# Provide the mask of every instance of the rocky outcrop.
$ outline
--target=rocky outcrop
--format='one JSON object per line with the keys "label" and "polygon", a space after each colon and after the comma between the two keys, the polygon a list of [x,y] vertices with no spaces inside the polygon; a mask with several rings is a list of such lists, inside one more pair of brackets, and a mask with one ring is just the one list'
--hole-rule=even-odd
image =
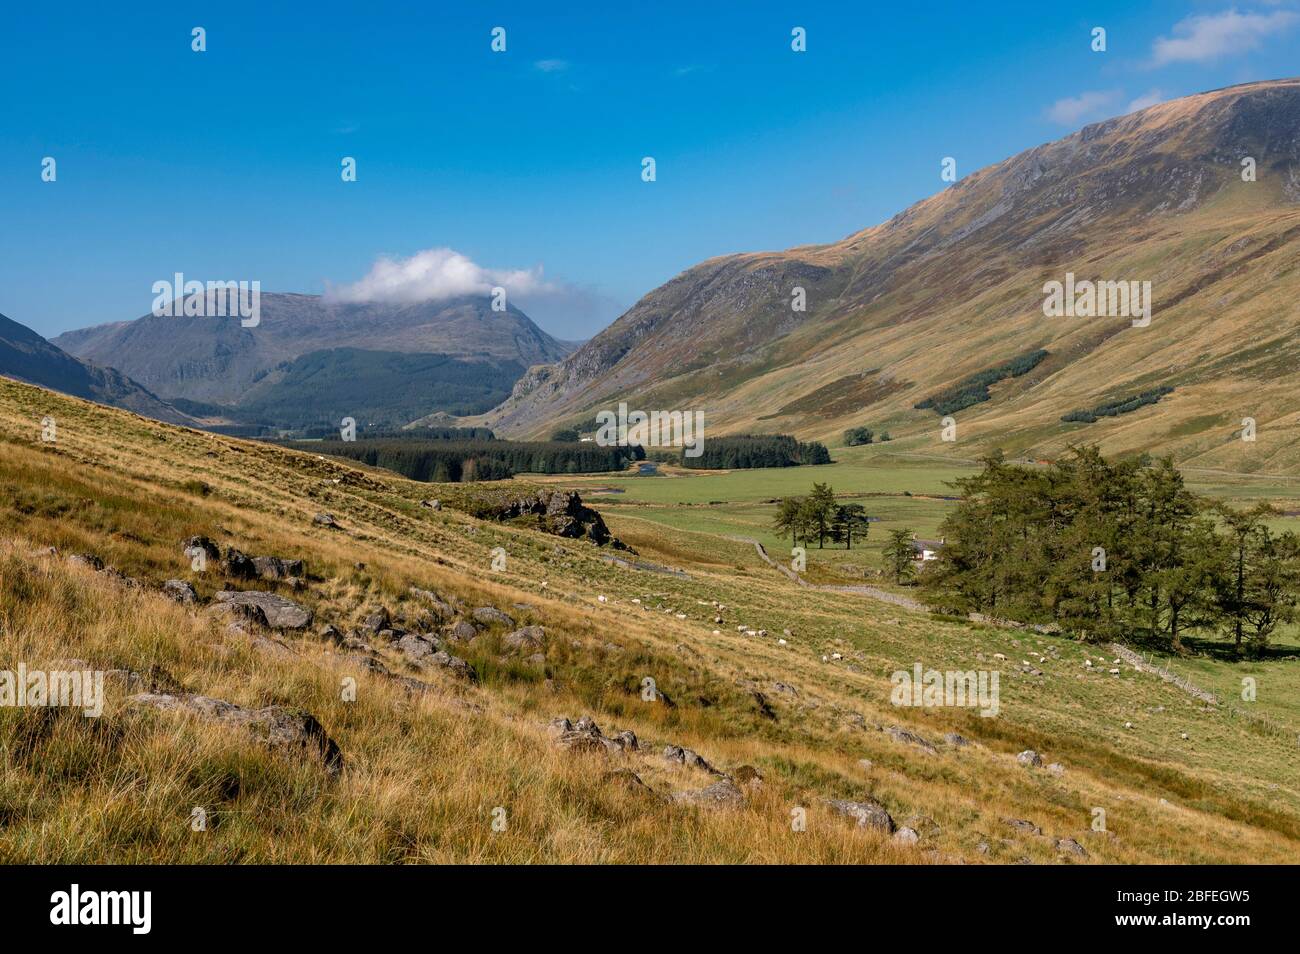
{"label": "rocky outcrop", "polygon": [[567,717],[558,717],[549,724],[548,728],[554,742],[558,747],[571,752],[597,752],[607,754],[614,754],[639,751],[639,743],[635,734],[628,729],[609,737],[605,736],[599,727],[590,716],[583,716],[573,723]]}
{"label": "rocky outcrop", "polygon": [[535,516],[538,528],[546,532],[572,539],[585,539],[599,546],[608,544],[614,548],[631,552],[630,548],[612,536],[598,512],[582,503],[579,493],[572,491],[543,491],[512,499],[502,504],[477,511],[474,515],[503,520],[513,520],[529,516]]}

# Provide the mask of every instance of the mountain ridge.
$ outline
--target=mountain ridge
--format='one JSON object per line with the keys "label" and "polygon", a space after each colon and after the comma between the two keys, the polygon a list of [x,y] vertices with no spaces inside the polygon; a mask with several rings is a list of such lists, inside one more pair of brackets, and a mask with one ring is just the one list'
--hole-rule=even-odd
{"label": "mountain ridge", "polygon": [[[1300,435],[1300,406],[1284,397],[1300,380],[1283,373],[1244,387],[1265,362],[1280,365],[1300,355],[1274,322],[1260,322],[1257,312],[1299,295],[1291,268],[1300,219],[1300,139],[1300,79],[1245,84],[1174,100],[1100,122],[977,171],[883,222],[828,244],[715,257],[691,267],[644,297],[609,327],[560,363],[530,370],[504,404],[480,419],[506,435],[534,436],[560,425],[580,425],[601,408],[625,398],[651,408],[702,407],[716,433],[745,430],[794,432],[805,438],[834,439],[849,425],[876,425],[929,450],[938,444],[938,420],[911,406],[958,380],[1037,347],[1052,353],[1039,372],[992,387],[991,400],[964,412],[962,454],[1004,446],[1013,451],[1052,457],[1078,438],[1100,441],[1110,453],[1160,449],[1203,465],[1300,469],[1295,437]],[[1042,312],[1043,284],[1069,272],[1092,278],[1155,280],[1156,331],[1137,338],[1126,320],[1051,321]],[[1058,420],[1073,408],[1092,406],[1120,391],[1167,383],[1179,386],[1161,405],[1080,429]],[[1231,436],[1251,410],[1270,423],[1270,449],[1246,460]],[[1229,319],[1237,338],[1225,338],[1206,317],[1216,308],[1210,297],[1230,299]],[[1190,343],[1211,361],[1207,368],[1191,371],[1173,351]],[[1257,181],[1242,181],[1240,162],[1249,155],[1257,162]],[[806,289],[807,312],[790,310],[793,287]],[[816,406],[818,393],[840,393],[832,414]]]}
{"label": "mountain ridge", "polygon": [[236,318],[160,317],[150,314],[131,321],[109,323],[66,332],[51,341],[76,356],[117,368],[164,397],[236,406],[243,394],[271,369],[309,353],[339,348],[460,356],[486,354],[497,359],[517,361],[522,367],[563,358],[570,346],[543,331],[513,304],[495,313],[487,296],[464,296],[415,304],[337,303],[316,295],[268,292],[261,295],[260,324],[245,329]]}
{"label": "mountain ridge", "polygon": [[0,314],[0,375],[80,398],[130,411],[171,424],[198,426],[195,419],[173,407],[116,369],[101,367],[68,354],[25,326]]}

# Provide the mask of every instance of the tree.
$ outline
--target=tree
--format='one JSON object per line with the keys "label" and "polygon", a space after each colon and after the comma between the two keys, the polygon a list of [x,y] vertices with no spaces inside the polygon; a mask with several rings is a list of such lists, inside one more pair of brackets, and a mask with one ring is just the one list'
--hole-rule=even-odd
{"label": "tree", "polygon": [[846,446],[868,445],[872,443],[874,435],[870,428],[863,426],[847,429],[843,436],[844,442]]}
{"label": "tree", "polygon": [[804,501],[802,510],[809,537],[816,533],[819,549],[824,547],[825,537],[829,534],[836,507],[834,491],[828,484],[814,483],[812,492]]}
{"label": "tree", "polygon": [[1289,530],[1274,538],[1266,526],[1262,535],[1264,541],[1251,582],[1251,598],[1247,612],[1247,619],[1252,628],[1249,640],[1255,656],[1261,654],[1278,623],[1293,623],[1297,617],[1297,603],[1300,598],[1300,537]]}
{"label": "tree", "polygon": [[1297,593],[1300,589],[1300,562],[1295,535],[1289,532],[1275,537],[1264,520],[1278,512],[1266,502],[1246,511],[1237,511],[1223,505],[1216,508],[1226,529],[1225,561],[1215,587],[1216,604],[1230,627],[1236,653],[1242,655],[1249,628],[1249,644],[1254,654],[1261,653],[1279,622],[1289,622],[1295,618]]}
{"label": "tree", "polygon": [[886,573],[896,584],[902,584],[910,580],[915,571],[915,566],[913,561],[914,553],[912,542],[914,534],[909,528],[890,531],[890,540],[883,552],[883,560]]}
{"label": "tree", "polygon": [[779,503],[772,527],[778,537],[790,536],[793,544],[797,545],[802,537],[806,539],[807,527],[805,523],[804,498],[792,497],[785,497]]}
{"label": "tree", "polygon": [[865,538],[868,534],[870,525],[868,517],[863,506],[859,504],[848,504],[835,507],[831,528],[832,539],[836,541],[843,539],[846,544],[846,549],[851,550],[853,536],[855,532],[859,532],[860,538]]}

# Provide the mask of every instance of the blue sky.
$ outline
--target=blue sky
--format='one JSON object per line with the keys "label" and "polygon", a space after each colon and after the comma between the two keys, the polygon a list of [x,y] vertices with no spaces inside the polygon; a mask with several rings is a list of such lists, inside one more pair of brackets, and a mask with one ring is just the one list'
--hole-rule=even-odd
{"label": "blue sky", "polygon": [[[509,272],[516,301],[559,338],[588,338],[643,294],[693,264],[715,255],[831,241],[884,219],[941,188],[940,161],[953,155],[961,175],[1140,103],[1253,80],[1295,75],[1300,23],[1295,3],[964,3],[901,4],[789,2],[475,3],[319,3],[298,13],[268,4],[10,4],[0,50],[0,312],[45,334],[145,314],[160,279],[259,280],[264,291],[320,292],[360,282],[382,256],[400,261],[426,250],[454,249],[474,282]],[[656,158],[657,182],[641,181],[643,156]],[[506,53],[489,49],[494,26],[506,28]],[[357,182],[340,180],[345,155],[357,159]],[[1089,49],[1096,25],[1107,29],[1107,52]],[[791,51],[791,29],[807,30],[807,52]],[[195,25],[207,30],[207,52],[190,50]],[[45,156],[57,160],[57,181],[40,180]]]}

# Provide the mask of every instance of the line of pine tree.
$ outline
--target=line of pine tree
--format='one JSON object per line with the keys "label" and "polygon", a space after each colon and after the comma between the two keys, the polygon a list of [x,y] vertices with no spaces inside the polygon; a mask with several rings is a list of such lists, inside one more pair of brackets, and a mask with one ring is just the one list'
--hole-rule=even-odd
{"label": "line of pine tree", "polygon": [[393,471],[413,480],[441,483],[508,479],[516,473],[596,473],[623,470],[630,461],[645,459],[644,449],[637,447],[603,447],[594,443],[522,442],[499,440],[437,440],[423,441],[404,438],[348,441],[335,440],[309,444],[289,444],[300,449],[344,457]]}
{"label": "line of pine tree", "polygon": [[738,435],[709,438],[702,441],[702,454],[696,458],[683,455],[682,464],[687,467],[709,469],[738,469],[828,464],[832,462],[827,448],[821,442],[799,442],[792,435]]}

